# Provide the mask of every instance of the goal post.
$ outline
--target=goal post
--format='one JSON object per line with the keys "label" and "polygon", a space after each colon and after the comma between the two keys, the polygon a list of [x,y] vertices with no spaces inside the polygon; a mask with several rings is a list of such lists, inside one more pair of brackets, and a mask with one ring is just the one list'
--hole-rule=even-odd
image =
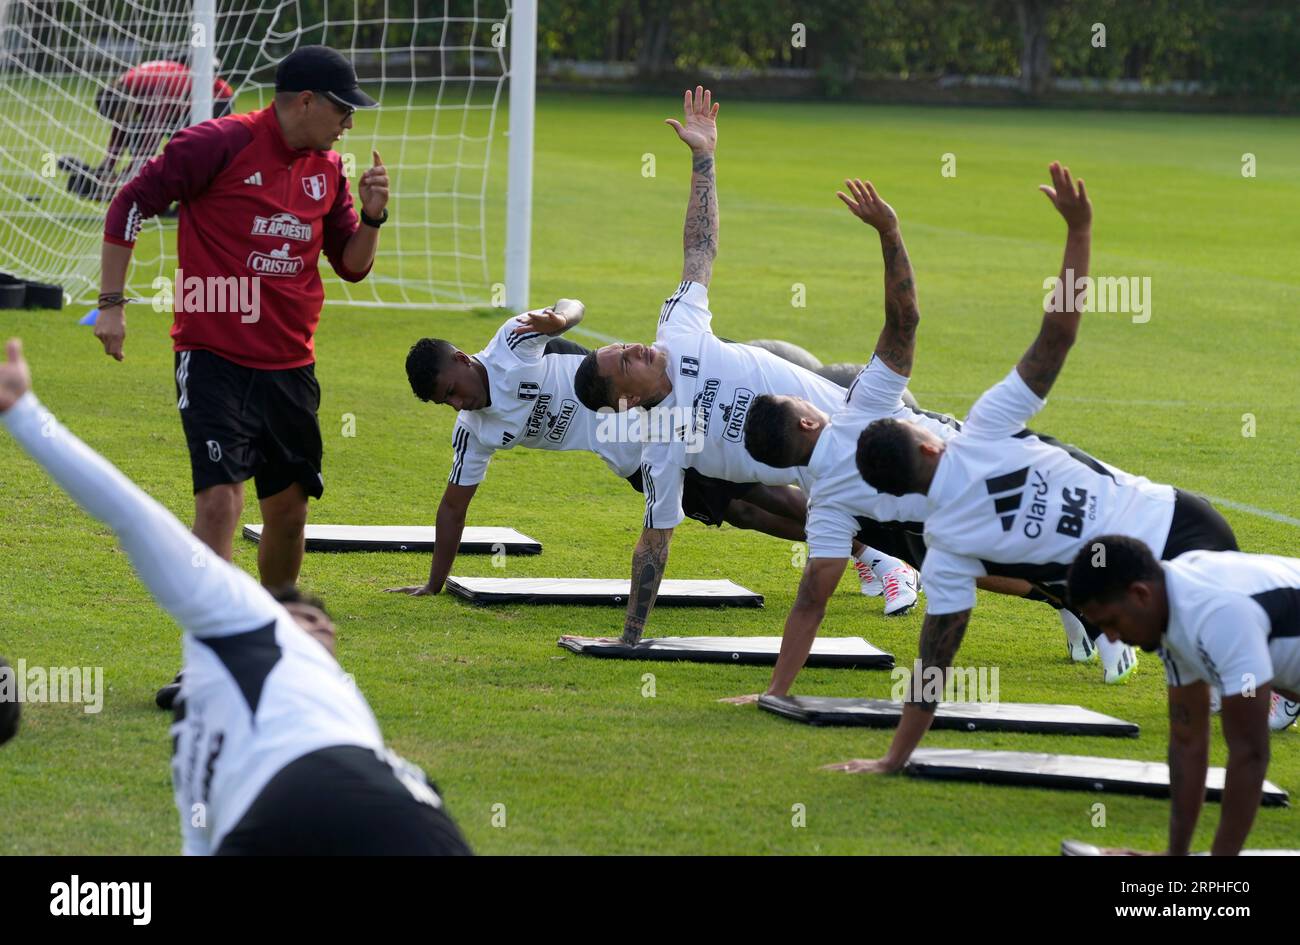
{"label": "goal post", "polygon": [[[527,307],[537,0],[0,0],[0,212],[9,224],[0,238],[0,271],[25,281],[60,284],[68,302],[93,304],[98,291],[100,245],[108,200],[173,131],[212,115],[218,103],[242,113],[270,104],[277,62],[300,46],[324,43],[353,61],[363,87],[382,107],[354,115],[354,126],[336,147],[353,182],[370,165],[372,149],[379,152],[391,174],[390,223],[385,225],[378,264],[365,281],[347,284],[322,265],[328,304],[405,308]],[[175,218],[148,220],[138,241],[127,289],[137,297],[151,298],[175,269]],[[157,101],[138,91],[117,95],[129,70],[161,61],[179,66],[186,89],[163,89]],[[141,110],[165,116],[152,140],[138,135]],[[109,143],[114,130],[124,153],[110,164]]]}

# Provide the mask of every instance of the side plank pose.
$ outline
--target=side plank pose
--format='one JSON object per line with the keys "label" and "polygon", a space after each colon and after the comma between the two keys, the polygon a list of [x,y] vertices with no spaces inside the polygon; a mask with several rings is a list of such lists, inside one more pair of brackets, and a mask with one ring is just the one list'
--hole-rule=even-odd
{"label": "side plank pose", "polygon": [[[692,153],[691,193],[684,226],[682,282],[661,310],[654,346],[610,344],[587,356],[575,379],[579,399],[592,410],[642,408],[650,431],[640,459],[647,507],[643,530],[633,555],[630,596],[621,640],[633,644],[641,639],[665,572],[673,530],[684,518],[683,488],[693,472],[719,481],[731,497],[759,503],[760,486],[780,487],[771,491],[799,497],[798,532],[785,536],[803,540],[803,495],[790,487],[799,483],[794,472],[757,463],[742,446],[745,417],[756,397],[771,393],[796,394],[829,411],[844,399],[844,388],[759,348],[724,341],[713,334],[707,289],[717,251],[719,220],[714,164],[717,106],[706,89],[685,92],[684,121],[667,120]],[[866,547],[855,557],[883,582],[887,614],[904,613],[916,603],[915,573],[902,560]]]}
{"label": "side plank pose", "polygon": [[[987,575],[1027,579],[1047,596],[1064,599],[1067,567],[1094,535],[1118,532],[1143,540],[1169,560],[1191,549],[1237,550],[1229,524],[1203,498],[1125,472],[1051,438],[1025,429],[1025,424],[1039,412],[1077,336],[1081,314],[1072,303],[1045,311],[1039,334],[1012,371],[974,404],[961,432],[945,441],[917,423],[890,418],[873,421],[860,435],[855,461],[864,480],[880,492],[900,496],[920,492],[927,500],[924,535],[927,550],[922,572],[928,599],[919,648],[923,674],[947,674],[976,602],[975,579]],[[1068,226],[1059,285],[1089,272],[1092,210],[1083,181],[1072,182],[1068,169],[1055,162],[1050,167],[1053,186],[1040,186]],[[891,772],[901,770],[931,725],[937,704],[926,686],[915,686],[886,757],[832,766],[844,771]],[[1107,677],[1127,676],[1136,660],[1130,646],[1109,641],[1093,627]]]}
{"label": "side plank pose", "polygon": [[184,677],[174,705],[172,774],[185,854],[406,855],[467,854],[470,850],[421,771],[387,749],[368,703],[335,659],[335,626],[320,604],[289,588],[275,596],[202,543],[166,510],[60,424],[36,399],[19,341],[11,340],[0,368],[0,419],[13,437],[81,507],[115,531],[136,572],[157,603],[183,628]]}
{"label": "side plank pose", "polygon": [[1143,541],[1122,534],[1099,536],[1080,549],[1067,575],[1070,600],[1109,637],[1159,654],[1166,668],[1170,722],[1168,757],[1172,800],[1167,854],[1188,854],[1205,793],[1210,727],[1210,686],[1222,692],[1221,718],[1228,754],[1221,815],[1211,852],[1220,856],[1240,853],[1256,816],[1270,757],[1269,730],[1291,726],[1300,712],[1300,559],[1233,552],[1191,551],[1171,560],[1159,561]]}
{"label": "side plank pose", "polygon": [[[920,315],[914,276],[896,212],[878,194],[871,183],[850,179],[837,195],[853,215],[878,231],[884,263],[885,320],[869,364],[861,371],[832,415],[797,397],[765,395],[757,398],[746,419],[745,446],[758,462],[795,471],[810,503],[807,524],[809,559],[801,577],[797,597],[784,628],[782,648],[766,693],[786,696],[808,656],[854,540],[879,548],[919,568],[926,557],[922,531],[927,510],[925,497],[917,493],[900,497],[875,490],[858,473],[855,456],[858,436],[865,427],[881,417],[912,421],[939,439],[948,441],[962,429],[960,422],[949,416],[919,410],[902,399],[912,371]],[[1076,617],[1023,580],[982,576],[976,580],[980,588],[1046,602],[1061,613],[1074,659],[1086,661],[1094,651],[1082,624]],[[739,704],[756,701],[756,694],[723,700]]]}
{"label": "side plank pose", "polygon": [[[606,435],[601,416],[577,402],[575,376],[589,350],[559,336],[581,322],[585,309],[579,301],[562,299],[553,307],[508,319],[485,348],[471,356],[444,339],[427,338],[417,341],[406,358],[406,374],[414,395],[423,402],[450,407],[458,412],[452,435],[453,455],[448,480],[436,514],[437,542],[426,583],[388,590],[416,596],[440,594],[455,560],[470,505],[495,453],[519,447],[559,451],[588,451],[596,455],[618,476],[642,493],[641,443],[633,438]],[[683,505],[687,516],[712,524],[727,524],[801,541],[804,512],[802,498],[792,490],[760,486],[741,498],[730,485],[691,471],[684,482]]]}

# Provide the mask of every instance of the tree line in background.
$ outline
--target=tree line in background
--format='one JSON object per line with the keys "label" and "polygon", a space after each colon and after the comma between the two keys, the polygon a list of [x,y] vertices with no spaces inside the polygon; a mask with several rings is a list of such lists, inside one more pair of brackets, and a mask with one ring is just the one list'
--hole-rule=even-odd
{"label": "tree line in background", "polygon": [[[642,79],[702,67],[813,70],[829,93],[860,78],[933,78],[956,75],[1015,77],[1026,94],[1043,93],[1052,77],[1130,79],[1151,83],[1197,81],[1214,86],[1220,94],[1286,98],[1300,90],[1300,3],[1291,0],[808,0],[539,0],[539,57],[632,63]],[[1104,46],[1096,45],[1101,36],[1094,24],[1104,25]]]}

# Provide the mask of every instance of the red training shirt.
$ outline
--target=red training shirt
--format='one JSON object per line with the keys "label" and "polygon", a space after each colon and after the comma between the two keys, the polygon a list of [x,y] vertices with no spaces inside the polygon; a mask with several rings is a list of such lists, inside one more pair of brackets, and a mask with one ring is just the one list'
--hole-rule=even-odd
{"label": "red training shirt", "polygon": [[[337,275],[350,282],[361,281],[370,271],[352,272],[343,263],[344,246],[360,225],[339,154],[331,150],[291,149],[286,143],[273,108],[206,121],[180,131],[114,197],[106,217],[104,241],[131,248],[143,222],[179,200],[175,313],[171,334],[177,351],[204,349],[246,367],[271,370],[301,367],[314,361],[313,338],[325,296],[317,264],[322,249]],[[256,321],[231,303],[223,285],[237,276],[247,299],[252,293],[251,279],[257,278],[258,308]]]}

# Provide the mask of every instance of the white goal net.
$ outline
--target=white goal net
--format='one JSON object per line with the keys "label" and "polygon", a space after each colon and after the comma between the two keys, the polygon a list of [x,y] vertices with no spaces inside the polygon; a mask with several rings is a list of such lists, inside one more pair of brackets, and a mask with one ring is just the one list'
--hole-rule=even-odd
{"label": "white goal net", "polygon": [[[409,307],[466,307],[504,304],[505,132],[503,98],[510,77],[511,9],[525,0],[206,0],[60,0],[0,0],[0,215],[6,223],[0,241],[0,270],[24,280],[58,284],[72,303],[94,302],[99,290],[99,253],[108,199],[176,129],[190,123],[193,87],[207,86],[189,78],[211,67],[217,111],[232,90],[231,110],[243,113],[270,103],[276,63],[299,46],[319,43],[338,49],[354,63],[364,90],[381,102],[381,109],[355,113],[354,127],[337,145],[352,180],[371,164],[371,149],[379,151],[392,179],[389,222],[384,229],[380,263],[368,279],[353,285],[337,279],[323,266],[329,302]],[[147,298],[174,271],[175,218],[149,220],[138,241],[128,289]],[[148,92],[123,77],[143,66],[181,71],[175,84],[154,82]],[[531,101],[526,124],[531,138]]]}

